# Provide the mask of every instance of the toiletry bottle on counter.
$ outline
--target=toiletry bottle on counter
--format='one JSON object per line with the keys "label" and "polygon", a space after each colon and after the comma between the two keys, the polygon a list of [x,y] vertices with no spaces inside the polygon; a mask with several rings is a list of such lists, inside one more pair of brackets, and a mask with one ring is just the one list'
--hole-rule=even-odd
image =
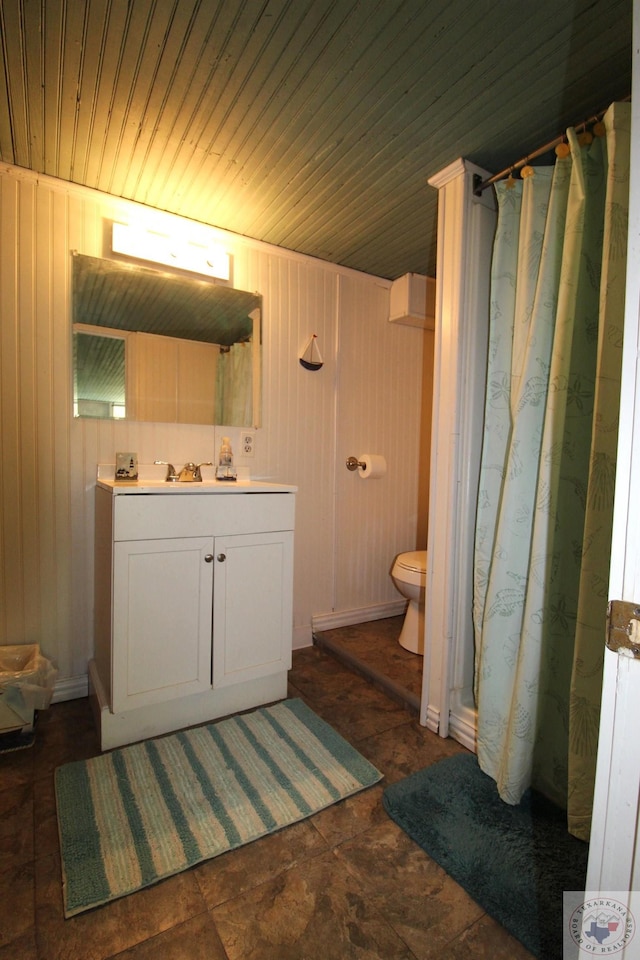
{"label": "toiletry bottle on counter", "polygon": [[237,473],[233,463],[233,453],[229,437],[223,437],[220,449],[218,466],[216,470],[216,479],[221,480],[228,480],[233,481],[237,479]]}

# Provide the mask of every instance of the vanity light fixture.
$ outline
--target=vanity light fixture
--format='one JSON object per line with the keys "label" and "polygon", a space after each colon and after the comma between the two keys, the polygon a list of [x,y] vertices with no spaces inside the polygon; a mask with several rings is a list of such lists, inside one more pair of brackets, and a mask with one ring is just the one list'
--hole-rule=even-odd
{"label": "vanity light fixture", "polygon": [[177,237],[133,225],[114,222],[112,232],[112,251],[118,253],[156,263],[170,266],[226,281],[231,279],[231,257],[220,245],[200,243],[186,237]]}

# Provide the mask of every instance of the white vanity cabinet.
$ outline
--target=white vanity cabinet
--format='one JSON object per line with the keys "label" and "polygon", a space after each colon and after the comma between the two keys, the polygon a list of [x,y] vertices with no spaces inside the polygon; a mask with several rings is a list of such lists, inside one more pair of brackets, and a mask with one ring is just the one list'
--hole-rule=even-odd
{"label": "white vanity cabinet", "polygon": [[101,483],[96,488],[95,656],[89,669],[91,693],[99,721],[103,749],[218,717],[286,696],[287,672],[291,664],[294,488],[251,482],[236,486],[217,484],[173,486]]}

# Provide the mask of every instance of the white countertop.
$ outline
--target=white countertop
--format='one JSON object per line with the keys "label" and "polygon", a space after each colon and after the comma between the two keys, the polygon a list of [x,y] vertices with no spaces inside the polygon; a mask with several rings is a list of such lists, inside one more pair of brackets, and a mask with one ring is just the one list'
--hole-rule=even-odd
{"label": "white countertop", "polygon": [[296,493],[297,486],[273,482],[241,476],[235,481],[217,481],[211,476],[212,468],[202,468],[203,480],[194,482],[167,482],[164,478],[167,467],[152,465],[150,470],[141,464],[139,468],[139,479],[135,481],[114,480],[114,465],[100,464],[98,468],[96,485],[109,491],[114,495],[133,494],[211,494],[215,495],[265,493]]}
{"label": "white countertop", "polygon": [[99,479],[95,482],[97,486],[110,491],[115,495],[128,494],[170,494],[174,495],[189,494],[213,494],[292,493],[298,491],[296,486],[257,480],[218,481],[184,482],[149,481],[140,480],[136,481],[126,481],[104,480]]}

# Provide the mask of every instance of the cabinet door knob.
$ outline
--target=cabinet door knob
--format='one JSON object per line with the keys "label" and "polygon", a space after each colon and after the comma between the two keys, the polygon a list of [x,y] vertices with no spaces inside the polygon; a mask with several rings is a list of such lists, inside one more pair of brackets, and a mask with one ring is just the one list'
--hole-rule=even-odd
{"label": "cabinet door knob", "polygon": [[210,563],[213,561],[213,555],[211,554],[207,554],[204,558],[205,562]]}
{"label": "cabinet door knob", "polygon": [[224,553],[220,553],[219,555],[218,553],[217,559],[219,562],[223,562],[226,560],[226,556]]}

